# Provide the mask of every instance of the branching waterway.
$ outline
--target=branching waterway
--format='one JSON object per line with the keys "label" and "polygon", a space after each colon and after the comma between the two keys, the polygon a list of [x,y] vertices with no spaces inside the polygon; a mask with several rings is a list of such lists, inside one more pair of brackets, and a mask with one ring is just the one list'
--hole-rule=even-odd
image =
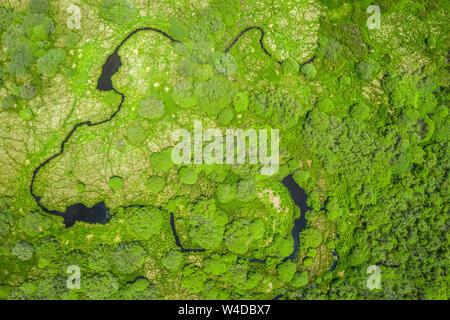
{"label": "branching waterway", "polygon": [[[108,118],[98,122],[85,121],[76,124],[61,143],[59,152],[50,157],[43,162],[34,170],[30,186],[30,192],[39,207],[47,213],[63,217],[64,221],[66,227],[71,227],[78,221],[86,222],[92,224],[97,223],[104,224],[110,221],[111,217],[109,210],[106,206],[103,201],[89,208],[81,203],[74,204],[67,207],[65,212],[48,209],[41,201],[41,197],[35,193],[34,184],[39,171],[53,160],[60,156],[64,153],[66,144],[70,139],[78,128],[85,126],[90,127],[101,125],[111,121],[120,111],[126,98],[124,94],[115,89],[112,80],[112,76],[117,73],[122,65],[121,58],[119,54],[120,49],[131,37],[140,32],[147,31],[158,33],[173,43],[180,42],[161,30],[150,27],[136,29],[125,37],[108,58],[102,67],[102,72],[97,83],[97,89],[101,91],[113,91],[121,96],[121,100],[115,111]],[[306,203],[306,194],[294,180],[290,174],[282,181],[284,185],[289,191],[294,203],[300,208],[301,212],[300,218],[296,219],[291,233],[294,241],[294,249],[291,255],[285,258],[292,260],[296,258],[299,248],[299,232],[306,226],[305,212],[310,209]],[[264,45],[264,31],[261,27],[252,26],[242,31],[223,52],[227,53],[248,31],[256,30],[260,32],[259,44],[264,53],[271,58],[273,57]],[[201,252],[206,251],[203,249],[186,249],[181,244],[175,226],[174,214],[172,212],[170,222],[171,226],[177,246],[184,252]],[[263,260],[251,259],[252,262],[264,262]],[[282,64],[278,60],[277,63]]]}
{"label": "branching waterway", "polygon": [[[48,209],[41,201],[41,197],[35,193],[34,184],[39,171],[52,161],[60,156],[64,153],[66,144],[77,130],[81,127],[85,126],[90,127],[101,125],[111,121],[120,111],[125,100],[126,96],[113,87],[112,76],[117,73],[122,65],[121,58],[118,53],[121,47],[132,37],[136,34],[143,31],[148,31],[157,33],[168,39],[173,43],[180,42],[172,37],[162,30],[150,27],[144,27],[135,30],[126,36],[107,59],[102,68],[102,72],[97,83],[97,89],[101,91],[113,91],[122,97],[117,109],[112,113],[110,117],[98,122],[85,121],[76,124],[61,143],[59,152],[46,159],[33,172],[30,187],[30,193],[39,207],[45,212],[51,214],[63,217],[65,226],[70,227],[78,221],[86,222],[91,224],[98,223],[106,224],[111,218],[108,209],[102,201],[90,208],[81,203],[75,204],[67,207],[65,212]],[[261,49],[271,58],[272,57],[265,47],[263,41],[265,34],[262,28],[253,26],[246,29],[241,32],[225,50],[225,54],[234,46],[245,33],[254,30],[258,30],[261,34],[259,41]]]}
{"label": "branching waterway", "polygon": [[[94,205],[90,208],[81,203],[74,204],[67,207],[65,212],[61,212],[56,210],[51,210],[41,203],[41,196],[35,194],[34,184],[39,171],[52,161],[60,156],[64,153],[66,144],[77,130],[81,127],[92,127],[104,124],[112,120],[120,111],[126,98],[123,93],[114,88],[112,81],[112,76],[117,73],[122,65],[121,58],[118,53],[120,49],[131,37],[140,32],[147,31],[158,33],[173,43],[180,42],[161,30],[150,27],[145,27],[136,29],[125,37],[110,56],[109,55],[102,67],[102,72],[97,83],[97,89],[101,91],[112,91],[121,96],[121,100],[115,111],[106,119],[98,122],[85,121],[75,124],[74,126],[61,143],[59,152],[48,158],[36,167],[33,173],[30,185],[30,193],[35,200],[37,204],[44,212],[62,217],[66,227],[71,227],[78,221],[94,224],[105,224],[109,222],[111,218],[109,210],[103,201]],[[284,258],[284,261],[297,259],[300,243],[299,234],[305,227],[307,222],[305,215],[306,211],[311,210],[307,203],[307,196],[305,191],[296,183],[291,174],[290,174],[282,180],[283,185],[287,188],[294,202],[300,209],[301,214],[299,218],[295,219],[291,234],[293,238],[293,251],[289,256]],[[247,28],[241,32],[239,34],[223,52],[228,53],[232,47],[236,45],[241,38],[249,31],[256,30],[261,34],[259,40],[260,47],[266,55],[273,59],[271,53],[265,48],[264,43],[265,32],[262,28],[255,26]],[[170,218],[170,223],[176,244],[182,252],[204,252],[206,249],[187,249],[183,247],[178,236],[175,225],[175,218],[172,212]],[[331,272],[336,267],[338,255],[334,250],[332,256],[336,259],[330,270]],[[265,263],[265,260],[254,259],[250,259],[249,262]],[[281,293],[276,299],[283,297]],[[281,65],[280,61],[275,62]],[[314,57],[308,62],[313,61]],[[132,205],[127,207],[136,206]]]}

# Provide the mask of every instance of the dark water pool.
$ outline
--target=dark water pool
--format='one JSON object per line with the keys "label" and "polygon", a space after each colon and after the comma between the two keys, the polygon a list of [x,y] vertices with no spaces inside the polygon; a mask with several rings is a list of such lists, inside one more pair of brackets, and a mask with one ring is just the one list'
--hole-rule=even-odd
{"label": "dark water pool", "polygon": [[293,178],[291,173],[282,180],[283,185],[287,188],[296,206],[300,208],[301,213],[300,217],[294,220],[294,224],[291,233],[294,243],[294,247],[293,252],[289,256],[284,259],[284,261],[288,260],[294,260],[297,256],[299,250],[300,242],[299,237],[299,233],[305,228],[307,221],[305,215],[306,211],[313,209],[307,205],[307,195],[305,191],[297,184]]}

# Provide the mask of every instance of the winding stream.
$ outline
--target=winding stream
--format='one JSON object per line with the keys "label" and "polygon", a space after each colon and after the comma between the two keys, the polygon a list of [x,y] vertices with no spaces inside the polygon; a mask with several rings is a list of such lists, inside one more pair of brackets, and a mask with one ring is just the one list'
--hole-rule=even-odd
{"label": "winding stream", "polygon": [[[63,154],[65,146],[77,129],[84,126],[91,127],[100,125],[111,121],[120,111],[125,100],[126,96],[114,88],[112,81],[112,76],[117,73],[122,65],[121,58],[118,53],[121,47],[133,36],[139,32],[145,31],[149,31],[157,33],[168,39],[173,43],[180,42],[161,30],[150,27],[136,29],[125,37],[110,56],[109,55],[102,67],[102,72],[97,83],[97,89],[101,91],[113,91],[121,96],[121,100],[115,111],[108,118],[98,122],[85,121],[76,124],[61,143],[59,152],[44,161],[34,170],[30,186],[30,192],[37,204],[44,212],[62,217],[66,227],[71,227],[78,221],[86,222],[92,224],[96,223],[105,224],[110,221],[111,217],[109,210],[106,206],[103,201],[89,208],[82,203],[78,203],[67,207],[65,212],[49,209],[41,203],[41,197],[34,192],[34,184],[36,177],[40,170],[54,159]],[[294,203],[301,209],[301,216],[294,221],[294,225],[291,233],[294,241],[294,249],[291,255],[285,258],[292,260],[296,258],[299,247],[299,232],[306,226],[305,212],[310,209],[306,203],[307,196],[304,190],[300,188],[291,175],[289,175],[283,179],[282,183],[289,191]],[[244,34],[255,29],[260,32],[259,44],[264,53],[272,59],[272,56],[264,45],[264,39],[265,33],[263,29],[256,26],[252,26],[247,28],[240,33],[224,51],[226,54],[241,39]],[[184,252],[201,252],[205,249],[185,249],[181,244],[175,228],[174,216],[171,212],[171,225],[176,244]],[[263,263],[266,261],[255,259],[249,261]],[[278,60],[277,63],[282,64]]]}
{"label": "winding stream", "polygon": [[[56,210],[51,210],[41,203],[41,197],[35,193],[34,186],[36,177],[40,170],[56,158],[63,154],[65,146],[77,129],[84,126],[91,127],[100,125],[111,121],[120,111],[125,100],[126,96],[114,88],[112,81],[112,76],[117,73],[122,65],[121,58],[118,53],[121,47],[133,36],[139,32],[148,31],[158,33],[173,43],[180,42],[161,30],[150,27],[146,27],[136,29],[125,37],[110,56],[109,55],[102,67],[102,72],[97,83],[97,89],[101,91],[113,91],[121,96],[121,100],[116,109],[109,118],[93,123],[90,121],[86,121],[75,124],[71,131],[67,134],[60,146],[60,151],[43,161],[33,172],[29,190],[36,203],[44,212],[62,217],[66,227],[72,227],[77,221],[86,222],[92,224],[98,223],[105,224],[109,222],[111,218],[109,211],[104,202],[100,202],[89,208],[81,203],[74,204],[67,207],[65,212],[61,212]],[[300,208],[301,214],[299,218],[295,219],[291,234],[293,238],[293,252],[282,261],[293,260],[297,257],[300,245],[299,234],[305,227],[307,222],[305,216],[306,211],[311,210],[306,201],[307,197],[306,192],[296,183],[291,174],[290,174],[282,180],[283,185],[287,188],[295,204]],[[271,54],[265,47],[263,42],[265,34],[263,29],[256,26],[252,26],[247,28],[240,33],[224,51],[226,54],[241,39],[244,34],[255,29],[260,32],[259,44],[264,53],[273,59]],[[175,219],[173,213],[171,213],[170,222],[176,245],[180,248],[182,252],[204,252],[206,249],[187,249],[182,246],[175,227]],[[333,256],[336,260],[330,270],[333,271],[337,264],[338,254],[333,250]],[[250,259],[250,262],[266,263],[264,260],[254,259]],[[275,299],[283,297],[281,293]],[[314,57],[307,63],[314,60]],[[281,65],[280,61],[275,62]]]}
{"label": "winding stream", "polygon": [[[117,73],[122,65],[121,59],[118,52],[123,45],[133,36],[139,32],[144,31],[151,31],[160,34],[174,43],[181,43],[169,35],[165,32],[159,29],[150,27],[144,27],[135,30],[126,36],[107,59],[102,68],[102,72],[97,83],[97,89],[101,91],[113,91],[121,96],[121,102],[110,117],[99,122],[94,123],[87,121],[77,123],[67,135],[60,145],[60,151],[42,162],[33,172],[30,187],[30,193],[37,204],[44,212],[58,216],[63,217],[65,226],[70,227],[74,225],[76,221],[86,222],[91,224],[98,223],[106,224],[110,219],[109,209],[105,205],[103,201],[90,208],[81,203],[75,204],[67,207],[65,212],[61,212],[56,210],[51,210],[41,203],[41,196],[35,194],[34,185],[36,177],[40,170],[53,160],[63,154],[65,146],[77,129],[84,126],[91,127],[103,124],[112,120],[120,110],[126,98],[124,94],[115,89],[112,83],[112,76]],[[261,34],[259,41],[261,49],[272,59],[271,55],[264,46],[263,41],[265,34],[262,28],[253,26],[242,31],[225,50],[225,54],[233,47],[246,32],[253,30],[258,30]],[[282,63],[277,61],[280,65]]]}

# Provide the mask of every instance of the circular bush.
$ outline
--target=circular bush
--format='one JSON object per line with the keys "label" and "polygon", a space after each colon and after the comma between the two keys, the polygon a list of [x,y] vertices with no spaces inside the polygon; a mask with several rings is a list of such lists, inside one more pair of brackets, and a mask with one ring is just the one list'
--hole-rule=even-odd
{"label": "circular bush", "polygon": [[164,189],[165,184],[165,180],[161,177],[157,176],[151,176],[146,184],[147,190],[148,188],[151,192],[156,194],[160,192]]}
{"label": "circular bush", "polygon": [[231,109],[227,108],[220,112],[217,119],[219,124],[223,125],[227,125],[233,120],[234,116],[233,112]]}
{"label": "circular bush", "polygon": [[132,1],[128,0],[103,0],[100,5],[100,16],[106,20],[113,23],[118,24],[125,24],[129,22],[133,18],[135,11],[135,7]]}
{"label": "circular bush", "polygon": [[290,281],[293,277],[296,271],[296,264],[292,261],[288,261],[282,263],[277,266],[278,275],[282,281],[286,282]]}
{"label": "circular bush", "polygon": [[215,68],[217,72],[226,76],[233,75],[236,71],[236,63],[234,58],[230,53],[225,53],[215,60],[214,65]]}
{"label": "circular bush", "polygon": [[196,172],[192,169],[187,167],[183,167],[179,170],[178,175],[178,177],[181,182],[188,185],[192,185],[196,183],[198,178],[198,176]]}
{"label": "circular bush", "polygon": [[348,76],[344,75],[340,77],[339,78],[339,84],[343,86],[348,86],[351,82],[351,78]]}
{"label": "circular bush", "polygon": [[217,191],[217,197],[220,203],[225,203],[229,202],[235,198],[235,190],[233,186],[228,184],[222,184],[218,186]]}
{"label": "circular bush", "polygon": [[20,116],[23,120],[28,121],[32,119],[33,118],[33,114],[31,110],[27,109],[22,109],[19,113]]}
{"label": "circular bush", "polygon": [[6,110],[11,109],[13,109],[16,103],[16,99],[11,95],[7,96],[2,99],[2,108]]}
{"label": "circular bush", "polygon": [[426,39],[426,43],[429,48],[432,48],[436,46],[436,38],[433,36],[431,36]]}
{"label": "circular bush", "polygon": [[126,130],[126,136],[128,141],[133,145],[137,146],[142,145],[142,144],[146,139],[147,138],[145,130],[142,126],[135,124],[131,124]]}
{"label": "circular bush", "polygon": [[110,187],[114,190],[118,190],[122,188],[124,183],[123,179],[121,177],[115,176],[116,177],[111,177],[108,183]]}
{"label": "circular bush", "polygon": [[308,273],[307,271],[304,271],[300,272],[296,272],[293,277],[291,283],[295,288],[299,288],[304,286],[308,284]]}
{"label": "circular bush", "polygon": [[334,107],[334,105],[332,101],[328,99],[321,99],[316,103],[316,107],[317,107],[319,111],[327,113],[333,111]]}
{"label": "circular bush", "polygon": [[130,274],[137,271],[141,268],[145,261],[146,252],[139,244],[135,243],[121,243],[115,250],[113,256],[114,262],[116,267],[119,272],[126,274]]}
{"label": "circular bush", "polygon": [[317,75],[317,71],[314,65],[310,63],[305,65],[304,64],[301,68],[302,75],[303,74],[304,74],[307,80],[311,80],[315,79],[316,75]]}
{"label": "circular bush", "polygon": [[31,85],[30,84],[26,84],[26,85],[20,87],[19,90],[19,96],[24,99],[30,99],[34,97],[36,93],[36,89]]}
{"label": "circular bush", "polygon": [[172,152],[173,148],[168,148],[159,152],[155,152],[151,154],[150,159],[151,165],[153,169],[157,171],[166,172],[170,170],[173,166],[172,157]]}
{"label": "circular bush", "polygon": [[86,187],[84,183],[79,182],[78,184],[77,182],[76,188],[77,192],[81,193],[85,191]]}
{"label": "circular bush", "polygon": [[33,246],[26,242],[18,242],[12,251],[12,254],[16,256],[19,260],[24,261],[30,260],[33,256],[34,250]]}
{"label": "circular bush", "polygon": [[375,73],[375,67],[373,63],[369,61],[362,61],[356,64],[356,71],[358,75],[362,80],[369,81],[373,76],[374,71]]}
{"label": "circular bush", "polygon": [[82,287],[86,294],[89,299],[100,300],[108,298],[112,296],[115,292],[119,290],[120,285],[118,279],[110,273],[103,273],[101,274],[95,274],[89,277],[83,282]]}
{"label": "circular bush", "polygon": [[192,84],[189,80],[186,80],[179,82],[174,86],[172,95],[175,102],[176,103],[182,108],[187,109],[185,108],[190,108],[198,104],[198,98],[194,93],[194,88]]}
{"label": "circular bush", "polygon": [[370,115],[370,110],[368,106],[364,104],[360,103],[358,103],[350,107],[350,116],[355,119],[364,120],[366,120]]}
{"label": "circular bush", "polygon": [[179,270],[182,265],[183,261],[183,255],[180,251],[176,250],[173,250],[168,253],[162,260],[163,265],[169,270],[171,271],[175,271]]}
{"label": "circular bush", "polygon": [[288,74],[295,74],[299,72],[300,67],[298,63],[298,62],[293,59],[287,58],[282,64],[281,68],[283,73]]}
{"label": "circular bush", "polygon": [[100,245],[93,249],[88,259],[88,265],[91,270],[95,272],[107,271],[111,269],[112,265],[112,253],[113,255],[112,247],[107,245]]}
{"label": "circular bush", "polygon": [[163,216],[161,210],[155,207],[150,207],[146,206],[140,208],[136,211],[133,214],[127,221],[127,229],[131,235],[138,239],[147,240],[153,235],[160,232],[163,221]]}
{"label": "circular bush", "polygon": [[164,115],[165,111],[165,107],[164,103],[160,100],[154,97],[146,97],[141,100],[137,109],[137,114],[142,117],[148,120],[155,120],[159,119]]}
{"label": "circular bush", "polygon": [[247,110],[249,103],[249,96],[244,92],[237,92],[233,98],[233,102],[234,108],[237,113],[243,112],[243,111]]}

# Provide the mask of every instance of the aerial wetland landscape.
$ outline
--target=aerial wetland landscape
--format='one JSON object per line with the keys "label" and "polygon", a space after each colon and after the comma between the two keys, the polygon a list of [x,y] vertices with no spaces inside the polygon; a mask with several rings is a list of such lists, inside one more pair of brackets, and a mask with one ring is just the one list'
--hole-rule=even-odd
{"label": "aerial wetland landscape", "polygon": [[449,300],[449,168],[450,0],[368,0],[0,0],[0,300]]}

